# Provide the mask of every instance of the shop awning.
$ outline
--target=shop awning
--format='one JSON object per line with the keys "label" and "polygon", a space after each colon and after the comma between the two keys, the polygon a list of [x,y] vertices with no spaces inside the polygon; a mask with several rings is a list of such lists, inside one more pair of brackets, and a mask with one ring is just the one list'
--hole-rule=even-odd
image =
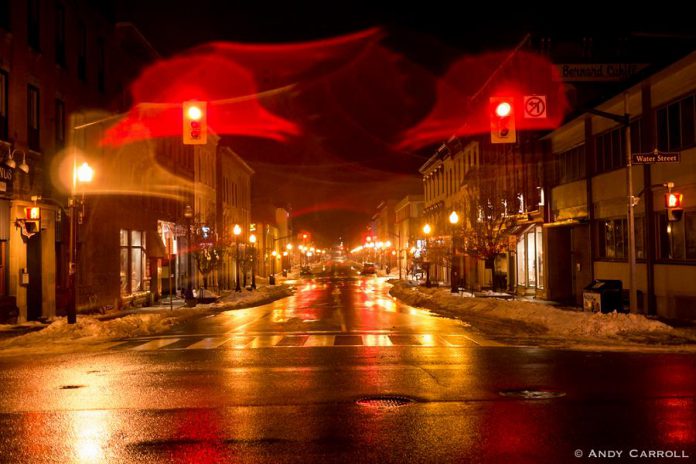
{"label": "shop awning", "polygon": [[589,223],[586,219],[567,219],[565,220],[557,221],[543,224],[543,228],[559,227],[570,226],[580,225]]}
{"label": "shop awning", "polygon": [[524,223],[522,224],[518,224],[509,229],[508,235],[523,235],[527,232],[533,227],[539,224],[535,223]]}
{"label": "shop awning", "polygon": [[167,253],[166,248],[163,243],[161,237],[157,232],[153,230],[148,230],[146,236],[146,253],[148,257],[153,258],[163,258],[167,257]]}

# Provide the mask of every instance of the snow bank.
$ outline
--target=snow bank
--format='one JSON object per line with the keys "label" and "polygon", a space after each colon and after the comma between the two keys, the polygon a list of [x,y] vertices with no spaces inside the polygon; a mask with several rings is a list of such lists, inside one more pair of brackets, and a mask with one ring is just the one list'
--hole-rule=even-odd
{"label": "snow bank", "polygon": [[68,352],[91,346],[98,346],[111,340],[132,337],[150,336],[166,332],[174,326],[192,318],[215,312],[238,308],[260,305],[292,294],[292,288],[285,286],[263,287],[253,292],[245,291],[231,294],[212,304],[202,304],[192,308],[176,308],[172,310],[165,309],[152,312],[137,313],[107,320],[93,316],[79,315],[75,324],[68,324],[66,318],[60,318],[42,330],[30,333],[0,342],[0,354],[40,354]]}
{"label": "snow bank", "polygon": [[517,300],[506,300],[495,298],[475,298],[452,295],[448,289],[415,287],[403,282],[395,282],[389,293],[412,306],[422,307],[445,315],[458,318],[470,323],[488,337],[518,341],[533,340],[541,342],[554,340],[554,344],[589,342],[664,344],[673,345],[677,343],[696,343],[696,331],[689,329],[675,329],[663,323],[640,315],[615,313],[603,314],[560,309],[546,304]]}

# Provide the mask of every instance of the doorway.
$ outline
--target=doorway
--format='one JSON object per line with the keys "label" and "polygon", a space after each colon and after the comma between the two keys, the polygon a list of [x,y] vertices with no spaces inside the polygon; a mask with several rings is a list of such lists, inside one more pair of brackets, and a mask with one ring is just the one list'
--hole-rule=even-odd
{"label": "doorway", "polygon": [[41,234],[38,233],[27,239],[27,272],[29,277],[29,281],[27,287],[27,320],[31,321],[40,319],[42,315],[42,279],[41,272],[42,268],[41,261]]}

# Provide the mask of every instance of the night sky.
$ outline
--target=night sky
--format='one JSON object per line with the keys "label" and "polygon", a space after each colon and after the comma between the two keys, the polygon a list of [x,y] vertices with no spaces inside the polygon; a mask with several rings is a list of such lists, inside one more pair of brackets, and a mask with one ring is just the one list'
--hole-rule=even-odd
{"label": "night sky", "polygon": [[364,227],[379,201],[389,198],[398,199],[409,193],[422,193],[418,168],[432,152],[433,147],[424,146],[412,151],[393,148],[401,135],[425,117],[434,104],[437,79],[457,57],[514,47],[527,32],[545,30],[555,31],[573,29],[593,32],[608,27],[624,27],[630,30],[667,30],[674,34],[680,30],[674,19],[651,13],[650,24],[639,11],[626,16],[603,9],[602,16],[590,11],[574,14],[574,24],[569,24],[567,14],[524,10],[512,11],[506,7],[490,5],[488,12],[479,8],[476,17],[454,9],[452,2],[405,2],[379,6],[348,2],[288,2],[277,4],[267,2],[153,1],[116,0],[114,5],[115,19],[133,22],[164,57],[172,57],[190,48],[213,41],[244,43],[282,44],[328,39],[372,28],[380,28],[378,46],[365,48],[358,53],[344,53],[337,58],[346,60],[339,66],[326,66],[309,74],[303,74],[294,91],[262,102],[269,111],[296,124],[302,133],[283,141],[269,140],[242,134],[227,134],[223,139],[255,169],[253,195],[256,199],[289,204],[293,210],[297,228],[308,228],[330,243],[340,235],[349,240]]}

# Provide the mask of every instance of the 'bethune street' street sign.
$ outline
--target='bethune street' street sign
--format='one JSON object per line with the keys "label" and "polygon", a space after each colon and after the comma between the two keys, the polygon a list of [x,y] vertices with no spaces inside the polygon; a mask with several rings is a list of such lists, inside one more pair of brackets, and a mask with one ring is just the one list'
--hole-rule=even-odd
{"label": "'bethune street' street sign", "polygon": [[657,150],[647,153],[632,153],[632,164],[642,164],[665,163],[680,163],[680,152],[661,152]]}

